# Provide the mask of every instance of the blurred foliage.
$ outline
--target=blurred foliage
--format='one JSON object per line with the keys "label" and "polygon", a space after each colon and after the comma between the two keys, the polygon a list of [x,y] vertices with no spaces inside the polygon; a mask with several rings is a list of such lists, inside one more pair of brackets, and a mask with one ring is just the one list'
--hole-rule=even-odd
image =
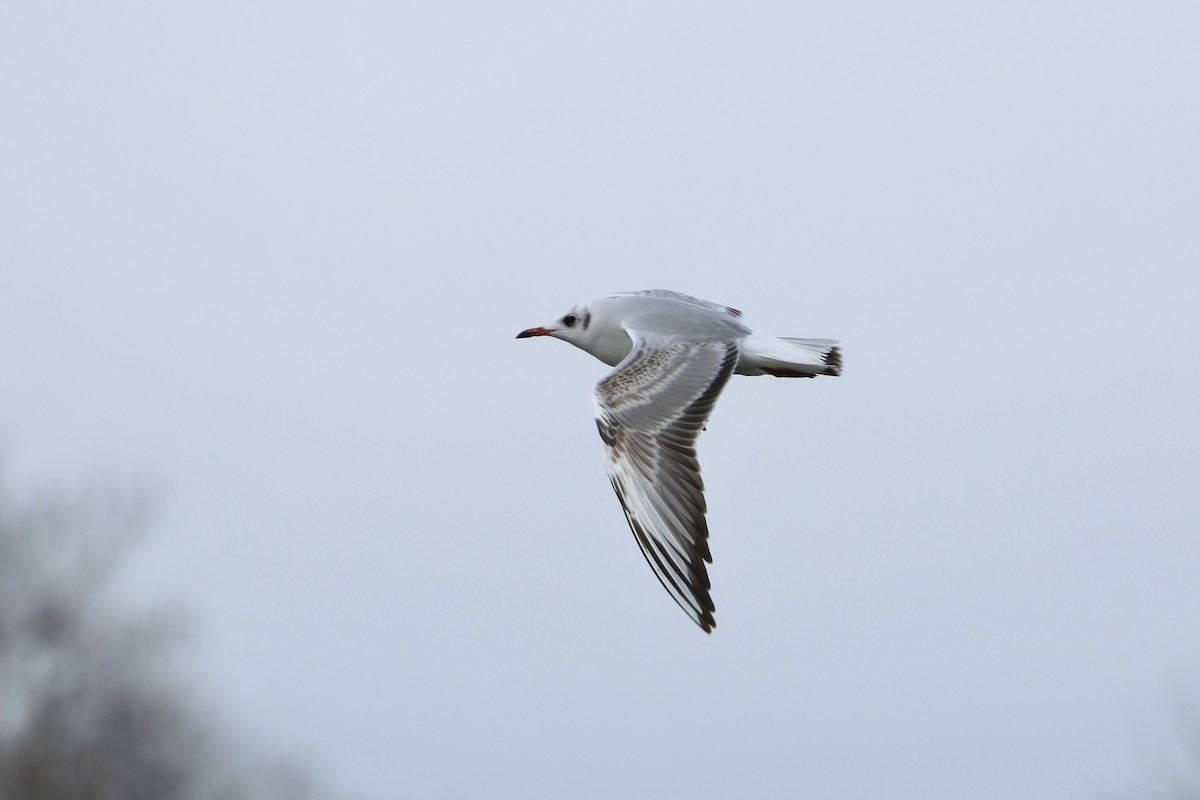
{"label": "blurred foliage", "polygon": [[1200,708],[1186,698],[1173,707],[1178,720],[1176,731],[1171,741],[1160,743],[1158,749],[1165,757],[1165,763],[1154,771],[1163,776],[1156,783],[1153,792],[1148,796],[1156,800],[1200,800]]}
{"label": "blurred foliage", "polygon": [[328,796],[302,767],[285,761],[245,755],[250,749],[230,731],[220,730],[176,658],[184,636],[177,616],[131,612],[113,596],[114,578],[146,528],[148,502],[103,489],[14,500],[0,483],[0,800],[317,800]]}

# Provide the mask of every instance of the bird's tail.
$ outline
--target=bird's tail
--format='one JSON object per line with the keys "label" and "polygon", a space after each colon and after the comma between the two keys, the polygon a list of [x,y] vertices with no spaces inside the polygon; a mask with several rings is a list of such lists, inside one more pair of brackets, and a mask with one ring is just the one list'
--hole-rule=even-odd
{"label": "bird's tail", "polygon": [[767,336],[755,333],[743,341],[743,355],[736,372],[751,375],[769,374],[778,377],[814,377],[818,375],[839,376],[842,370],[842,356],[840,348],[835,340],[823,339]]}
{"label": "bird's tail", "polygon": [[781,337],[785,341],[819,358],[826,370],[817,374],[836,376],[841,375],[842,365],[842,355],[841,350],[836,340],[805,338]]}

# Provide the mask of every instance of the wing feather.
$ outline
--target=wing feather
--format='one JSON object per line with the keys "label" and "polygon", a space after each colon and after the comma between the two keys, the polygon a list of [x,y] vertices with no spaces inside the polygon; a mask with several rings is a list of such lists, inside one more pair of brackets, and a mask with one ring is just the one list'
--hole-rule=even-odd
{"label": "wing feather", "polygon": [[698,298],[682,293],[670,290],[655,289],[624,292],[617,293],[611,296],[617,297],[622,296],[636,296],[653,297],[687,303],[700,307],[737,317],[741,317],[743,312],[738,309]]}
{"label": "wing feather", "polygon": [[608,454],[608,475],[642,553],[669,594],[702,629],[709,633],[715,625],[706,563],[711,563],[703,484],[694,444],[739,359],[738,342],[709,340],[694,341],[629,330],[633,345],[630,354],[595,387],[594,400],[598,429]]}

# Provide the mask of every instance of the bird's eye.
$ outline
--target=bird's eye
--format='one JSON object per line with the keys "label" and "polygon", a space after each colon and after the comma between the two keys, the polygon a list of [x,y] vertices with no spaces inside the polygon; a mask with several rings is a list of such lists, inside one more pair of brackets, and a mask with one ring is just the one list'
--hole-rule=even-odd
{"label": "bird's eye", "polygon": [[567,314],[563,319],[563,323],[568,327],[573,327],[578,320],[577,316],[573,314]]}

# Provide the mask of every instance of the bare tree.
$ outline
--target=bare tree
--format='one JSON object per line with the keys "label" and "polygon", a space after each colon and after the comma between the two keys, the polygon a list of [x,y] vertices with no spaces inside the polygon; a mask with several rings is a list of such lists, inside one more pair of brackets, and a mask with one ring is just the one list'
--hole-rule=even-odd
{"label": "bare tree", "polygon": [[303,768],[287,762],[245,758],[229,733],[216,730],[206,719],[172,656],[181,642],[180,621],[169,616],[131,613],[116,602],[111,590],[114,577],[145,528],[147,503],[110,491],[98,490],[13,501],[0,483],[0,800],[295,800],[326,797]]}
{"label": "bare tree", "polygon": [[1172,708],[1177,720],[1173,740],[1163,745],[1166,767],[1160,770],[1163,774],[1151,797],[1160,800],[1200,800],[1200,709],[1190,698],[1184,697]]}

